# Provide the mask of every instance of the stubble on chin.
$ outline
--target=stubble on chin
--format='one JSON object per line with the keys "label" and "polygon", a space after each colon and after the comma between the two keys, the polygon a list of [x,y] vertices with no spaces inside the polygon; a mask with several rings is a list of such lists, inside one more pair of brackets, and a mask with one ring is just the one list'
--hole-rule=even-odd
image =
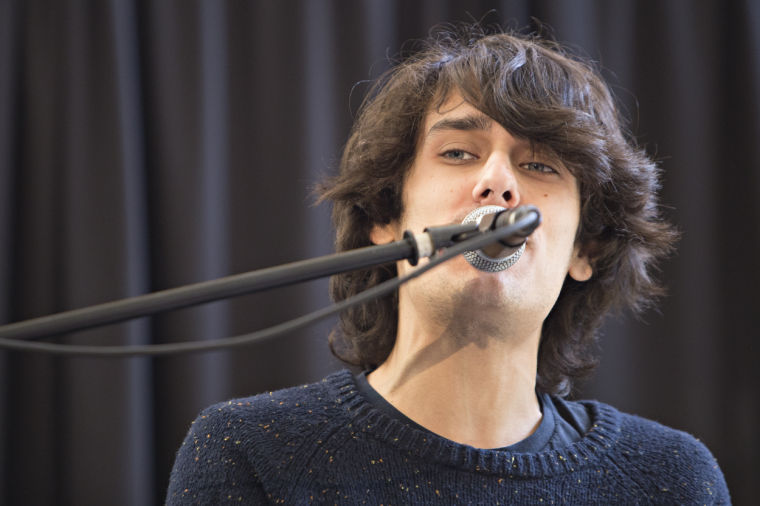
{"label": "stubble on chin", "polygon": [[426,293],[423,297],[423,303],[433,320],[443,329],[441,337],[449,341],[458,348],[473,344],[481,348],[486,348],[490,342],[506,340],[505,325],[508,325],[516,303],[512,294],[506,293],[501,289],[485,289],[477,278],[458,286],[448,283],[434,291]]}

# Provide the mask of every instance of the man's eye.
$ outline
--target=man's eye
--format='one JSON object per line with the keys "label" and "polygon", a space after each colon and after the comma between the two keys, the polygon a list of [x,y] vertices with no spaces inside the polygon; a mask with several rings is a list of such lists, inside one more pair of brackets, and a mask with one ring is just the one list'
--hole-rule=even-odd
{"label": "man's eye", "polygon": [[536,172],[545,173],[557,173],[557,171],[551,167],[543,163],[539,162],[529,162],[521,165],[527,170]]}
{"label": "man's eye", "polygon": [[449,150],[443,153],[442,156],[447,159],[457,161],[462,161],[473,160],[477,158],[472,154],[463,150],[453,149],[455,150]]}

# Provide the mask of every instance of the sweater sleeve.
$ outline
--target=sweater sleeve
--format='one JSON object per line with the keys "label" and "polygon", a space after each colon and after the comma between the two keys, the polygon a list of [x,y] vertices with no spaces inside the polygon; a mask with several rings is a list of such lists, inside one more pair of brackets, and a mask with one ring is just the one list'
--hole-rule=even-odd
{"label": "sweater sleeve", "polygon": [[231,413],[216,406],[204,410],[192,424],[186,437],[178,451],[170,477],[166,501],[166,505],[249,504],[263,504],[268,502],[257,473],[244,449],[246,446],[239,428],[238,420],[232,420]]}
{"label": "sweater sleeve", "polygon": [[[700,504],[731,505],[731,499],[725,479],[717,461],[708,448],[700,441],[688,434],[683,433],[684,442],[680,448],[689,464],[685,466],[691,474],[686,475],[692,477],[693,487],[689,494],[684,491],[684,498]],[[686,486],[686,478],[679,483]],[[677,453],[679,449],[670,449]]]}

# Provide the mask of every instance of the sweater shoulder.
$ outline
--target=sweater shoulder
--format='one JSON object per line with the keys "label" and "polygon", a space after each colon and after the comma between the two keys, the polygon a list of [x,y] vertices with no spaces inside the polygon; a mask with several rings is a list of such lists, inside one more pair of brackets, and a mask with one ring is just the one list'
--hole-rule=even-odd
{"label": "sweater shoulder", "polygon": [[342,410],[333,391],[338,378],[344,379],[348,371],[333,374],[318,382],[263,393],[248,397],[238,398],[215,404],[203,410],[193,424],[199,424],[203,430],[237,428],[245,434],[249,441],[255,436],[265,437],[270,433],[284,438],[291,437],[307,437],[325,423],[340,416]]}
{"label": "sweater shoulder", "polygon": [[247,498],[256,503],[273,498],[266,484],[271,483],[273,475],[280,474],[303,460],[295,457],[308,454],[312,443],[332,431],[332,426],[341,421],[340,409],[331,393],[341,381],[351,379],[348,371],[332,375],[320,382],[223,402],[204,409],[192,423],[186,437],[178,451],[171,475],[166,504],[217,504],[223,497]]}
{"label": "sweater shoulder", "polygon": [[655,421],[635,415],[618,412],[620,417],[619,433],[615,450],[610,453],[609,457],[620,471],[626,474],[651,496],[655,496],[667,502],[689,503],[696,502],[707,504],[731,504],[724,476],[715,458],[705,444],[687,432],[671,428]]}
{"label": "sweater shoulder", "polygon": [[707,461],[711,463],[711,469],[716,460],[704,443],[692,435],[684,431],[672,428],[655,421],[634,414],[621,413],[620,429],[621,433],[621,443],[629,449],[633,447],[664,461],[680,460],[683,455],[700,462]]}

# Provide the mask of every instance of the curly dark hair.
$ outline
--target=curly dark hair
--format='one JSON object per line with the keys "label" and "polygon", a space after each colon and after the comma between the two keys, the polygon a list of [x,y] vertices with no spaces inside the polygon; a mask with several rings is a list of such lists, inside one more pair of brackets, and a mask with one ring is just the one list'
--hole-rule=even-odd
{"label": "curly dark hair", "polygon": [[[596,365],[595,348],[596,332],[609,309],[627,307],[639,312],[662,291],[653,276],[657,261],[671,252],[677,233],[661,216],[655,193],[659,188],[657,166],[625,131],[611,93],[592,63],[571,55],[557,43],[532,36],[513,33],[487,33],[478,25],[436,28],[418,51],[379,78],[362,104],[342,156],[338,175],[319,186],[320,198],[332,201],[338,252],[370,245],[371,227],[401,219],[402,210],[402,184],[414,158],[420,129],[427,112],[441,105],[452,92],[458,92],[468,102],[503,126],[511,135],[539,144],[556,154],[580,182],[581,217],[576,239],[583,253],[591,257],[594,273],[587,282],[578,282],[567,276],[555,305],[544,322],[539,351],[537,386],[540,391],[566,396],[574,381],[590,373]],[[369,368],[384,362],[394,344],[397,324],[397,294],[346,311],[329,337],[332,351],[340,360]],[[397,275],[395,264],[334,276],[329,289],[334,300],[342,300]]]}

